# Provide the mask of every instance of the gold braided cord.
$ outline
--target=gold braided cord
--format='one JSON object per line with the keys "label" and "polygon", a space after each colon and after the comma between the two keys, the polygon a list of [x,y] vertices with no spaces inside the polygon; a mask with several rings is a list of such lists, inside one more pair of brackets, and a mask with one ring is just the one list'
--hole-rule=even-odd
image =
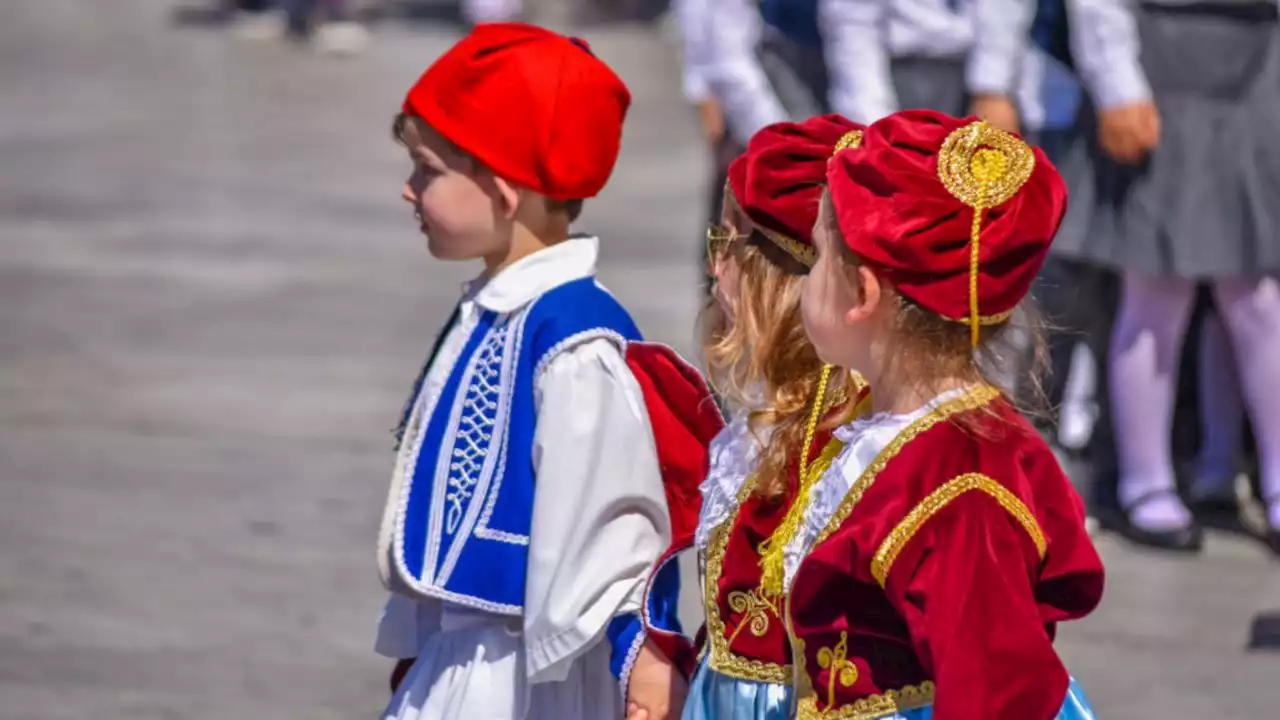
{"label": "gold braided cord", "polygon": [[807,424],[803,444],[802,453],[799,459],[799,474],[802,479],[807,476],[809,461],[808,457],[819,422],[823,413],[827,387],[834,367],[829,364],[824,364],[820,374],[818,385],[815,391],[815,398]]}
{"label": "gold braided cord", "polygon": [[1021,189],[1030,178],[1035,166],[1035,156],[1029,146],[1015,136],[997,129],[980,120],[952,132],[944,142],[938,156],[938,173],[940,181],[953,196],[974,210],[970,241],[969,292],[969,320],[972,346],[978,345],[980,327],[984,322],[979,310],[978,284],[980,259],[980,232],[983,213],[1008,201]]}
{"label": "gold braided cord", "polygon": [[833,441],[826,446],[819,461],[811,467],[808,459],[818,425],[825,409],[826,390],[834,367],[824,364],[819,380],[806,430],[799,460],[799,489],[785,517],[769,538],[760,545],[759,549],[762,572],[760,588],[762,596],[766,598],[782,596],[783,586],[785,549],[798,532],[806,510],[810,493],[814,484],[834,458],[840,444]]}

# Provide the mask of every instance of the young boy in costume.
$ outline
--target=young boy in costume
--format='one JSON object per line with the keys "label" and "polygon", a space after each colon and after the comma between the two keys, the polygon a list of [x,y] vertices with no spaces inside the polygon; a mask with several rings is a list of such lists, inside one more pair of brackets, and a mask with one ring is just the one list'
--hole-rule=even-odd
{"label": "young boy in costume", "polygon": [[[626,310],[595,280],[598,240],[568,233],[585,200],[600,192],[615,165],[630,95],[620,79],[579,40],[515,23],[481,25],[436,61],[409,91],[394,134],[408,151],[414,167],[404,189],[434,257],[447,260],[482,260],[485,269],[465,290],[408,402],[401,427],[401,443],[383,521],[378,556],[383,582],[392,593],[379,628],[378,651],[399,660],[385,718],[437,720],[593,720],[643,714],[658,720],[682,700],[683,679],[645,637],[640,601],[655,561],[669,545],[673,518],[667,512],[674,474],[692,478],[705,471],[705,442],[721,425],[705,384],[667,348],[645,344]],[[656,579],[650,623],[672,628],[677,582],[672,570]]]}
{"label": "young boy in costume", "polygon": [[929,110],[899,112],[868,127],[860,149],[839,154],[828,168],[828,189],[814,234],[818,260],[805,281],[802,303],[806,332],[823,360],[861,372],[873,388],[871,414],[842,428],[815,467],[827,466],[812,489],[803,525],[786,552],[787,618],[797,664],[799,719],[892,718],[899,720],[1077,719],[1094,717],[1052,646],[1056,623],[1085,616],[1100,602],[1104,567],[1085,530],[1083,505],[1038,432],[993,384],[1014,310],[1026,296],[1066,208],[1063,180],[1039,151],[975,118],[960,120]]}

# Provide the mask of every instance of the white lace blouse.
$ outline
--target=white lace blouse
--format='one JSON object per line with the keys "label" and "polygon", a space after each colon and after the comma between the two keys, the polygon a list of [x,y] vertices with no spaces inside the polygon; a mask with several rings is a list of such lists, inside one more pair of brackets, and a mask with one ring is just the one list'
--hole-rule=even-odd
{"label": "white lace blouse", "polygon": [[718,433],[711,443],[708,475],[699,488],[703,499],[695,539],[696,548],[706,550],[711,532],[728,518],[736,507],[738,495],[744,484],[757,467],[763,437],[758,438],[751,430],[748,423],[749,412],[744,410],[737,413],[726,427]]}

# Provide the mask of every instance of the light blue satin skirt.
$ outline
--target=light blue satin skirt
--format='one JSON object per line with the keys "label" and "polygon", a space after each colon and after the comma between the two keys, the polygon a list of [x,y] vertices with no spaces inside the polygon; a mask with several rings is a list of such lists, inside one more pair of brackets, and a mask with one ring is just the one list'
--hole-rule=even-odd
{"label": "light blue satin skirt", "polygon": [[704,656],[694,676],[682,715],[680,720],[789,720],[794,714],[792,690],[791,686],[737,679],[722,674],[710,668]]}
{"label": "light blue satin skirt", "polygon": [[[1086,696],[1076,681],[1072,679],[1062,708],[1055,720],[1096,720],[1096,716]],[[881,720],[932,720],[932,706],[928,706],[905,711],[884,718]]]}

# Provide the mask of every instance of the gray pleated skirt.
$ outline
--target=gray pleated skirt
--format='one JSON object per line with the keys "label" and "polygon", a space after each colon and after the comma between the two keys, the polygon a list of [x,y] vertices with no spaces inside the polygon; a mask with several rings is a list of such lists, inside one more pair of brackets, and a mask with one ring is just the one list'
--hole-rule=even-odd
{"label": "gray pleated skirt", "polygon": [[1067,218],[1052,248],[1058,256],[1155,276],[1172,276],[1203,280],[1280,272],[1280,96],[1280,28],[1273,3],[1257,5],[1166,8],[1141,7],[1135,11],[1142,45],[1141,59],[1163,122],[1161,144],[1141,166],[1122,166],[1108,159],[1097,144],[1094,109],[1083,108],[1080,130],[1057,161],[1071,191]]}
{"label": "gray pleated skirt", "polygon": [[890,70],[900,109],[931,109],[957,117],[966,117],[969,113],[970,99],[966,90],[965,63],[964,58],[896,57],[891,59]]}

